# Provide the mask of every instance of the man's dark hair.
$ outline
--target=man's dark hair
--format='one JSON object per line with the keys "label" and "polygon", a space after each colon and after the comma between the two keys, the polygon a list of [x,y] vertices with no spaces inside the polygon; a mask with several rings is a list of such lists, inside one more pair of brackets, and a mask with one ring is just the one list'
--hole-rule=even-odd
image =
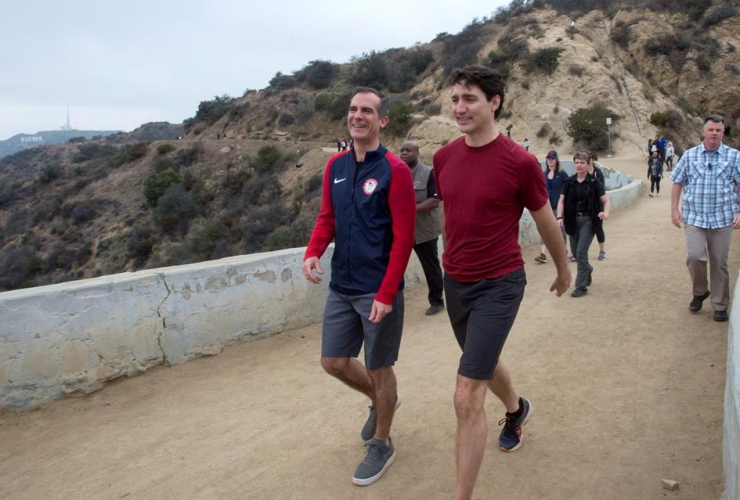
{"label": "man's dark hair", "polygon": [[710,121],[716,123],[720,123],[725,124],[725,120],[722,116],[717,114],[713,114],[706,117],[704,121],[704,125]]}
{"label": "man's dark hair", "polygon": [[497,70],[478,65],[470,65],[465,67],[456,69],[453,71],[449,79],[450,85],[462,84],[463,85],[473,85],[477,86],[482,90],[488,101],[492,100],[494,96],[499,95],[501,100],[499,106],[494,113],[494,118],[497,120],[503,107],[505,94],[504,89],[504,81],[502,76]]}
{"label": "man's dark hair", "polygon": [[379,97],[380,101],[380,106],[378,110],[379,115],[381,118],[384,117],[389,116],[389,102],[387,97],[381,92],[373,88],[369,87],[358,87],[353,91],[352,97],[360,93],[371,93]]}

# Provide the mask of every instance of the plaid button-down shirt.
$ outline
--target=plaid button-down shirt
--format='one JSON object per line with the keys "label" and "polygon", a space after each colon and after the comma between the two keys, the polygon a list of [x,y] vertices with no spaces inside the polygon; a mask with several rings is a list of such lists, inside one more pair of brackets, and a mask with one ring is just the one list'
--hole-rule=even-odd
{"label": "plaid button-down shirt", "polygon": [[683,186],[682,216],[685,224],[707,229],[722,228],[732,224],[734,216],[738,213],[738,193],[737,189],[740,184],[740,152],[723,144],[715,151],[706,150],[703,143],[686,151],[671,174],[671,182]]}

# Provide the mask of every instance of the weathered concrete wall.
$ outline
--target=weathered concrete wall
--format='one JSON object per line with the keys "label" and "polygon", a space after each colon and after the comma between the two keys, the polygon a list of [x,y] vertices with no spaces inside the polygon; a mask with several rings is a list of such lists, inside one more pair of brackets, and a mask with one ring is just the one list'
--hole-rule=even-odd
{"label": "weathered concrete wall", "polygon": [[[331,247],[321,261],[325,274],[321,286],[311,285],[302,277],[303,248],[229,258],[189,265],[149,270],[11,292],[0,293],[0,408],[28,409],[72,393],[87,393],[100,389],[107,381],[124,376],[131,376],[157,365],[183,362],[200,356],[216,354],[228,345],[314,323],[321,319],[330,275]],[[610,193],[615,210],[632,202],[639,192],[639,181]],[[529,213],[525,211],[520,224],[520,245],[539,244],[539,236]],[[413,253],[405,276],[408,289],[425,282],[423,272]]]}
{"label": "weathered concrete wall", "polygon": [[728,347],[727,370],[724,403],[723,444],[724,486],[726,500],[740,500],[740,300],[740,275],[735,285],[733,303],[730,313],[730,319],[728,333]]}
{"label": "weathered concrete wall", "polygon": [[[325,274],[321,285],[312,285],[302,277],[303,248],[229,258],[196,264],[129,273],[11,292],[0,293],[0,409],[28,409],[68,394],[93,392],[112,379],[133,375],[161,364],[183,362],[200,356],[216,354],[227,345],[311,324],[321,319],[330,276],[330,261],[333,250],[331,246],[321,261]],[[419,260],[413,254],[406,276],[407,288],[425,282]]]}

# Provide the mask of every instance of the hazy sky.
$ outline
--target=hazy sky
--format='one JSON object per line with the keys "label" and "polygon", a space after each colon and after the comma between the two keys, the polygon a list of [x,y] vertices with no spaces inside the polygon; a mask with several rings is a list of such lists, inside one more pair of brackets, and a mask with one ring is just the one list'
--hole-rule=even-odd
{"label": "hazy sky", "polygon": [[74,129],[130,130],[148,121],[179,122],[194,115],[199,102],[224,94],[240,97],[247,88],[263,89],[278,70],[290,74],[316,58],[341,63],[365,52],[428,42],[441,32],[457,33],[474,19],[489,16],[500,6],[509,4],[507,0],[374,0],[367,12],[360,12],[360,3],[325,0],[206,1],[186,0],[171,2],[133,0],[113,2],[81,0],[70,2],[32,0],[23,2],[1,2],[0,48],[0,141],[18,133],[57,129],[65,123],[68,104]]}

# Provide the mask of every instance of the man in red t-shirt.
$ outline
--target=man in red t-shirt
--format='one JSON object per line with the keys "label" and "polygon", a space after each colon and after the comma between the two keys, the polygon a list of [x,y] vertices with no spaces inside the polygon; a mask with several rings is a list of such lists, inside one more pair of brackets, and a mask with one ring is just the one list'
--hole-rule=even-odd
{"label": "man in red t-shirt", "polygon": [[557,268],[557,275],[550,289],[560,296],[569,288],[571,280],[563,239],[550,206],[541,168],[536,158],[498,130],[495,120],[501,111],[504,99],[504,81],[497,71],[480,66],[470,66],[453,71],[450,81],[452,88],[452,112],[463,136],[438,150],[433,159],[438,196],[443,201],[445,249],[443,256],[444,284],[448,313],[455,336],[462,350],[454,400],[458,423],[456,445],[457,485],[455,500],[471,499],[485,449],[487,426],[484,402],[488,387],[506,406],[505,426],[499,437],[499,448],[504,451],[514,451],[521,446],[521,430],[532,414],[532,404],[514,390],[509,372],[499,357],[522,300],[525,284],[524,263],[518,243],[519,221],[525,207],[529,210]]}

